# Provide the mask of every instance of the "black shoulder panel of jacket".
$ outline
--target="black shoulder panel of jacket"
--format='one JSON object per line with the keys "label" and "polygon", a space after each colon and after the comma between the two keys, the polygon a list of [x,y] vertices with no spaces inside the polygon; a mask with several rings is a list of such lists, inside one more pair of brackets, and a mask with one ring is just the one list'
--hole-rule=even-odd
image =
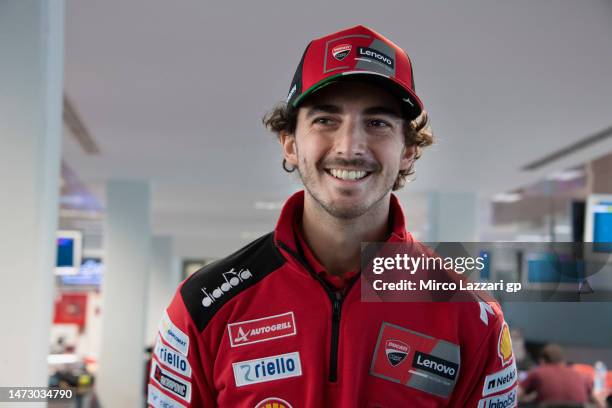
{"label": "black shoulder panel of jacket", "polygon": [[194,274],[185,282],[180,291],[185,305],[193,321],[200,332],[204,329],[215,314],[224,304],[244,290],[254,285],[284,264],[285,260],[276,247],[274,241],[273,232],[261,237],[227,257],[205,266]]}

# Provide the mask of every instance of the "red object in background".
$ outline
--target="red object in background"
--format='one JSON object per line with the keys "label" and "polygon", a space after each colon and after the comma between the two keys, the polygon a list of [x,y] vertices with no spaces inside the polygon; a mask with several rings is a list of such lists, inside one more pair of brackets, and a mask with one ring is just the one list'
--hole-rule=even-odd
{"label": "red object in background", "polygon": [[81,330],[84,328],[86,321],[87,294],[76,293],[78,294],[62,294],[60,298],[55,302],[54,323],[59,324],[77,324]]}
{"label": "red object in background", "polygon": [[575,370],[587,376],[588,378],[593,379],[594,377],[594,369],[592,365],[584,364],[572,364],[571,367]]}
{"label": "red object in background", "polygon": [[[592,380],[594,379],[594,370],[593,366],[586,364],[572,364],[572,368],[582,373]],[[612,396],[612,371],[608,370],[606,380],[608,390]]]}

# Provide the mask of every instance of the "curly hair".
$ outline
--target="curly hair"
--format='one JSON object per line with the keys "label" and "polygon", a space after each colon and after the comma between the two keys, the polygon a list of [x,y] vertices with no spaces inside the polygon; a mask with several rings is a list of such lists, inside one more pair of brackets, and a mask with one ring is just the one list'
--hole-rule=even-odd
{"label": "curly hair", "polygon": [[[424,109],[421,114],[413,120],[404,122],[404,140],[406,146],[415,146],[416,150],[414,160],[408,169],[400,171],[393,186],[393,191],[400,189],[406,184],[407,178],[415,173],[414,167],[415,161],[421,157],[422,153],[422,149],[434,143],[434,136],[429,122],[429,118],[427,113]],[[295,134],[297,124],[298,110],[292,108],[285,103],[279,103],[269,112],[263,117],[262,121],[265,127],[270,131],[274,133],[280,138],[280,133],[285,132],[291,134]],[[292,172],[296,168],[288,168],[285,159],[283,159],[282,166],[285,171]]]}

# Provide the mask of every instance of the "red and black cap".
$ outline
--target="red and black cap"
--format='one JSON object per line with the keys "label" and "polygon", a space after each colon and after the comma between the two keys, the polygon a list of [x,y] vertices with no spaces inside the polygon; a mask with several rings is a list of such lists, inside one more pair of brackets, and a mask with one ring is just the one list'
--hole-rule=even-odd
{"label": "red and black cap", "polygon": [[404,111],[408,119],[415,119],[423,109],[423,105],[415,92],[412,65],[407,53],[391,41],[380,34],[362,25],[358,25],[311,41],[305,51],[295,73],[287,98],[287,103],[293,108],[297,108],[307,96],[324,86],[339,80],[363,80],[377,83],[402,99]]}

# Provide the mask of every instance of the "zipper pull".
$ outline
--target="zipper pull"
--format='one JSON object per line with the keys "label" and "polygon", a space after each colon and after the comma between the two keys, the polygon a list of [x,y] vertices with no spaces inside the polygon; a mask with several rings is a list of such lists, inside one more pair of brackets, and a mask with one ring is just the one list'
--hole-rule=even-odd
{"label": "zipper pull", "polygon": [[335,321],[339,321],[340,319],[340,308],[342,300],[342,296],[339,292],[335,292],[335,299],[333,303],[333,317]]}

